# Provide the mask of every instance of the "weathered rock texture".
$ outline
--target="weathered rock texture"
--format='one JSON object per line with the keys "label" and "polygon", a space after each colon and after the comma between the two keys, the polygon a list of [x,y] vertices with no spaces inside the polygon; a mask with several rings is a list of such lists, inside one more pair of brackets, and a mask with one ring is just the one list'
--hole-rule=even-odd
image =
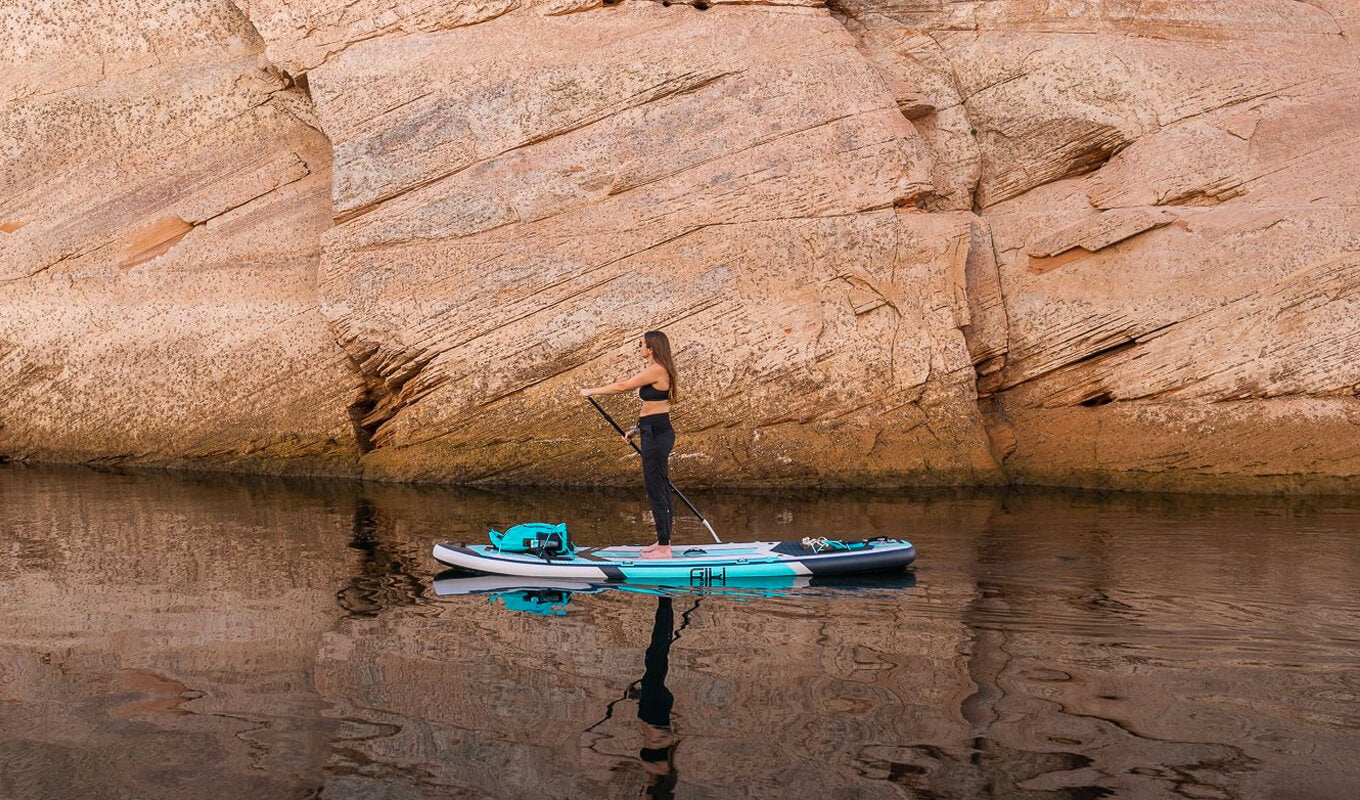
{"label": "weathered rock texture", "polygon": [[358,451],[345,410],[357,384],[319,311],[315,278],[320,236],[329,224],[330,145],[315,125],[306,95],[258,64],[262,43],[240,11],[227,2],[140,2],[7,5],[5,30],[19,33],[5,44],[0,117],[0,214],[6,233],[0,234],[0,453],[38,459],[111,459],[349,473]]}
{"label": "weathered rock texture", "polygon": [[131,4],[21,3],[2,12],[14,37],[0,83],[0,454],[10,457],[331,472],[397,480],[630,482],[637,467],[575,392],[630,372],[640,331],[660,326],[677,342],[683,378],[674,469],[678,481],[786,485],[1030,482],[1223,490],[1360,490],[1360,50],[1360,12],[1348,1],[1220,0],[1203,3],[857,0],[832,5],[490,0],[403,2],[149,0]]}
{"label": "weathered rock texture", "polygon": [[[1250,2],[1073,4],[1058,18],[1046,3],[1000,2],[847,7],[865,50],[903,86],[938,86],[923,102],[961,112],[977,135],[973,206],[989,223],[998,272],[978,271],[974,286],[1001,300],[1005,322],[983,335],[988,361],[979,363],[979,388],[1006,472],[1022,481],[1232,489],[1264,484],[1355,489],[1360,468],[1360,273],[1358,204],[1360,96],[1353,4]],[[940,197],[955,197],[972,172],[937,172]],[[940,115],[937,131],[954,123]],[[924,32],[904,37],[903,26]]]}

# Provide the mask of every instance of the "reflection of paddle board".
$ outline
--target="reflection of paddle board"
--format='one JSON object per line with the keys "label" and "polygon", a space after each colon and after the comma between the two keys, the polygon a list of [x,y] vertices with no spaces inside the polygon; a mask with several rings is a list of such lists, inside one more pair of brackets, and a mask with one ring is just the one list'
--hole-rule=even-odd
{"label": "reflection of paddle board", "polygon": [[524,590],[551,590],[588,593],[601,591],[602,586],[583,581],[559,580],[541,578],[525,579],[513,576],[474,574],[459,570],[448,570],[434,577],[433,585],[436,595],[441,596],[479,594]]}
{"label": "reflection of paddle board", "polygon": [[[658,584],[637,585],[624,582],[594,582],[471,573],[460,569],[450,569],[434,577],[433,587],[437,596],[496,594],[508,592],[551,592],[571,594],[595,594],[612,590],[648,595],[691,594],[725,594],[738,597],[780,595],[789,590],[806,588],[815,584],[809,576],[733,579],[728,586],[690,586],[684,583],[666,585]],[[901,577],[913,577],[904,572]]]}
{"label": "reflection of paddle board", "polygon": [[451,569],[434,576],[433,587],[437,596],[489,595],[492,602],[499,601],[508,609],[547,616],[562,616],[573,594],[596,594],[613,590],[653,596],[694,595],[721,596],[736,600],[798,596],[805,590],[827,589],[854,592],[915,587],[915,575],[907,571],[861,575],[820,577],[806,576],[791,576],[772,578],[734,578],[725,586],[693,586],[683,583],[667,585],[635,585],[623,582],[594,583],[582,581],[478,574],[459,569]]}
{"label": "reflection of paddle board", "polygon": [[516,591],[551,591],[586,594],[615,590],[649,595],[668,594],[724,594],[724,588],[734,596],[763,591],[770,594],[780,594],[805,589],[824,589],[850,591],[864,591],[914,588],[917,578],[909,571],[848,576],[813,577],[805,576],[763,579],[735,579],[729,587],[691,587],[686,585],[652,588],[616,582],[604,583],[478,574],[456,569],[448,569],[433,578],[433,588],[437,596],[477,595]]}
{"label": "reflection of paddle board", "polygon": [[613,581],[658,585],[727,586],[732,579],[844,575],[900,569],[915,560],[915,546],[902,540],[881,538],[869,540],[808,540],[807,544],[796,542],[762,542],[716,544],[697,546],[674,546],[672,558],[645,559],[636,546],[584,547],[550,553],[515,552],[488,545],[438,544],[433,549],[434,558],[447,565],[487,574],[594,582]]}

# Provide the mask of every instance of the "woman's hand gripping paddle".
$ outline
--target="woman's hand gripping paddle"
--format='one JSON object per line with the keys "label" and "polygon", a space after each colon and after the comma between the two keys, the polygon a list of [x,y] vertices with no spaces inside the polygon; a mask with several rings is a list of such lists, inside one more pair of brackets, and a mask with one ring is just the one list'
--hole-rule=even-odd
{"label": "woman's hand gripping paddle", "polygon": [[[668,486],[696,516],[710,533],[717,543],[723,543],[709,522],[689,500],[668,480]],[[630,445],[641,457],[641,452],[637,445],[593,397],[587,396],[588,400],[604,418]]]}

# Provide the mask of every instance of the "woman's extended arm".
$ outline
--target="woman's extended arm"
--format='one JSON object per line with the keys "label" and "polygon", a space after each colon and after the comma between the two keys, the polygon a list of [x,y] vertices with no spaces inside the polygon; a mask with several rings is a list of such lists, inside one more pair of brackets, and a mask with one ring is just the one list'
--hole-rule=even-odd
{"label": "woman's extended arm", "polygon": [[581,395],[587,397],[600,394],[616,394],[639,388],[646,385],[652,384],[667,377],[666,369],[657,363],[647,367],[635,375],[625,380],[616,382],[605,386],[584,388],[579,391]]}

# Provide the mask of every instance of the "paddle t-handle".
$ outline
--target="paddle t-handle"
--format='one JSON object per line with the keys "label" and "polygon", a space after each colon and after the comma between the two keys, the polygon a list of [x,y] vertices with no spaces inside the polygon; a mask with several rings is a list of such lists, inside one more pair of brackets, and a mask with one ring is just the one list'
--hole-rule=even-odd
{"label": "paddle t-handle", "polygon": [[[668,479],[667,482],[669,487],[696,516],[718,544],[723,542],[707,519]],[[633,449],[641,456],[640,449],[617,423],[592,396],[587,396],[588,400],[619,434],[625,438]]]}

